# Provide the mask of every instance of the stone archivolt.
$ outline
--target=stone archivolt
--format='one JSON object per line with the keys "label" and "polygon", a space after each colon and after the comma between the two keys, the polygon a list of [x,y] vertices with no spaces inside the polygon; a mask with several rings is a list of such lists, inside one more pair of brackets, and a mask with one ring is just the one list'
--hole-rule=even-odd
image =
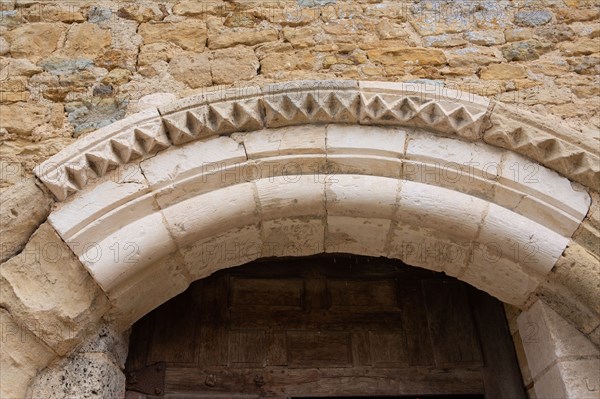
{"label": "stone archivolt", "polygon": [[[598,155],[591,145],[541,122],[475,96],[428,87],[374,82],[316,81],[276,84],[234,93],[212,92],[139,113],[85,137],[38,167],[35,173],[60,201],[22,253],[49,241],[66,253],[60,263],[45,256],[33,262],[18,254],[3,264],[0,276],[3,316],[23,328],[35,325],[36,349],[42,355],[1,394],[22,396],[31,377],[55,357],[72,352],[101,320],[111,320],[124,329],[146,313],[187,288],[191,282],[219,270],[266,256],[301,256],[324,252],[343,252],[401,259],[409,264],[447,273],[486,291],[509,304],[525,308],[538,294],[551,292],[556,286],[572,287],[563,253],[588,213],[591,198],[583,188],[553,170],[596,190],[598,183]],[[597,312],[578,293],[563,294],[581,305],[580,313],[549,303],[592,339],[600,324]],[[23,271],[32,276],[65,276],[59,285],[32,284]],[[12,360],[21,350],[17,341],[4,348]],[[10,359],[8,370],[16,370],[21,366]],[[598,286],[588,285],[585,292],[597,292]],[[549,167],[531,163],[521,153]],[[42,301],[30,292],[43,293]]]}
{"label": "stone archivolt", "polygon": [[572,179],[595,189],[599,187],[600,161],[592,147],[575,139],[576,135],[556,130],[525,115],[514,112],[503,106],[498,106],[496,111],[489,112],[492,108],[487,100],[471,94],[418,84],[396,84],[373,82],[335,81],[300,81],[245,88],[211,92],[181,100],[156,110],[139,113],[98,131],[45,162],[35,172],[60,201],[86,186],[88,181],[102,176],[119,165],[145,158],[171,145],[178,145],[216,135],[303,124],[332,123],[351,123],[425,128],[442,134],[458,136],[466,140],[481,140],[522,154]]}

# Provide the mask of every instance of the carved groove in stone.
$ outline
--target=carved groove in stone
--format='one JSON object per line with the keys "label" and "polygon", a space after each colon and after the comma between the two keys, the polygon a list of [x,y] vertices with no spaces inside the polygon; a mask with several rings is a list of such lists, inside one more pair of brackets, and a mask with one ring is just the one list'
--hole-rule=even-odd
{"label": "carved groove in stone", "polygon": [[312,123],[357,123],[365,125],[379,125],[417,127],[445,134],[456,135],[468,141],[480,140],[519,153],[555,170],[572,179],[596,190],[600,189],[600,161],[596,152],[570,136],[515,112],[507,112],[504,106],[496,106],[491,115],[491,128],[485,131],[490,126],[489,103],[486,99],[467,93],[446,90],[442,96],[430,86],[376,82],[332,81],[300,81],[267,85],[237,97],[216,92],[181,100],[160,109],[161,117],[156,110],[144,111],[100,130],[79,141],[36,168],[36,174],[61,201],[86,186],[90,180],[100,177],[118,166],[143,159],[174,144],[180,145],[209,136]]}

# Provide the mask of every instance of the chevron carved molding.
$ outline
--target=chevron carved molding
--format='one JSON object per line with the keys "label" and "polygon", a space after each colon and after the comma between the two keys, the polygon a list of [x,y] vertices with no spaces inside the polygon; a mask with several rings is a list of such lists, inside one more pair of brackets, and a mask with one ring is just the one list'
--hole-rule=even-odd
{"label": "chevron carved molding", "polygon": [[133,115],[84,137],[37,167],[34,172],[61,202],[93,181],[121,165],[143,160],[172,145],[179,145],[212,136],[297,125],[335,123],[416,127],[470,141],[482,140],[490,144],[508,149],[533,159],[580,183],[598,190],[599,182],[599,154],[568,134],[559,134],[554,128],[532,121],[534,117],[512,111],[505,106],[496,104],[493,108],[488,100],[470,93],[450,90],[440,86],[381,82],[325,81],[299,81],[215,90],[173,102],[158,109],[152,109]]}

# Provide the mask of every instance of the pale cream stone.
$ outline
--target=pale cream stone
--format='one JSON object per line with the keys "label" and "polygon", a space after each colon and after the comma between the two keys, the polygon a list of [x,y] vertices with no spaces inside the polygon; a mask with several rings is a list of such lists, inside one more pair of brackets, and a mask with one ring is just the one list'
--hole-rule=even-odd
{"label": "pale cream stone", "polygon": [[125,331],[136,321],[154,309],[186,289],[192,281],[185,266],[182,256],[177,252],[171,252],[151,264],[146,266],[134,275],[122,278],[119,285],[112,290],[109,294],[113,307],[107,318],[114,320],[121,331]]}
{"label": "pale cream stone", "polygon": [[47,344],[60,354],[65,354],[74,348],[87,332],[90,323],[94,324],[110,307],[105,295],[90,276],[85,268],[49,224],[44,223],[34,234],[21,253],[0,266],[0,306],[9,311],[20,324],[28,326]]}
{"label": "pale cream stone", "polygon": [[498,258],[502,258],[540,275],[546,275],[556,263],[568,243],[568,239],[533,221],[495,204],[490,204],[477,239],[479,243],[493,251]]}
{"label": "pale cream stone", "polygon": [[57,355],[45,344],[38,338],[29,331],[22,328],[14,321],[5,309],[0,309],[0,321],[2,328],[2,345],[0,345],[0,368],[2,371],[0,374],[0,396],[3,398],[24,398],[26,394],[31,378],[35,376],[37,372],[47,366]]}
{"label": "pale cream stone", "polygon": [[381,256],[385,254],[384,250],[391,222],[389,219],[380,219],[359,217],[343,216],[328,216],[327,221],[325,241],[325,253],[348,253],[369,256]]}
{"label": "pale cream stone", "polygon": [[104,237],[100,241],[83,243],[79,257],[81,261],[87,268],[98,283],[108,295],[112,296],[112,291],[116,289],[127,280],[143,275],[145,268],[176,250],[176,244],[163,221],[164,217],[159,211],[141,218]]}
{"label": "pale cream stone", "polygon": [[220,189],[185,200],[167,208],[163,209],[164,217],[171,233],[177,243],[181,247],[188,246],[191,242],[204,240],[231,229],[253,224],[259,222],[259,216],[255,196],[255,191],[252,183],[244,183]]}
{"label": "pale cream stone", "polygon": [[523,306],[529,296],[540,283],[538,278],[533,277],[524,271],[520,264],[511,261],[501,257],[497,254],[495,246],[489,245],[475,245],[473,256],[469,260],[469,264],[466,270],[457,276],[460,279],[493,296],[506,303],[517,306]]}
{"label": "pale cream stone", "polygon": [[249,159],[255,159],[278,155],[305,154],[325,154],[325,126],[314,126],[308,125],[306,126],[281,128],[277,129],[267,129],[251,133],[237,135],[238,140],[242,141]]}
{"label": "pale cream stone", "polygon": [[504,156],[499,175],[499,183],[515,188],[520,191],[538,198],[556,207],[581,221],[586,215],[591,203],[591,198],[584,188],[575,183],[571,182],[557,173],[533,161],[515,153],[507,152]]}
{"label": "pale cream stone", "polygon": [[593,344],[579,331],[542,301],[536,301],[529,309],[521,313],[517,319],[520,332],[523,338],[524,347],[531,373],[535,381],[545,372],[547,368],[557,361],[573,359],[579,357],[596,357],[600,355],[598,348]]}
{"label": "pale cream stone", "polygon": [[393,158],[402,158],[404,154],[407,134],[405,130],[397,128],[386,128],[371,126],[333,124],[327,126],[327,154],[370,154]]}
{"label": "pale cream stone", "polygon": [[472,196],[443,188],[405,180],[400,187],[398,209],[394,217],[399,223],[434,229],[440,233],[459,241],[470,242],[475,239],[480,225],[488,206],[487,202]]}
{"label": "pale cream stone", "polygon": [[181,248],[181,251],[184,261],[192,280],[195,280],[206,277],[219,270],[248,263],[261,257],[261,250],[263,243],[261,237],[261,231],[258,224],[252,224],[241,227],[236,227],[208,238],[193,242],[186,246]]}
{"label": "pale cream stone", "polygon": [[326,184],[327,215],[334,216],[358,216],[366,218],[392,219],[397,205],[397,198],[400,185],[399,180],[389,178],[370,176],[344,175],[338,175]]}
{"label": "pale cream stone", "polygon": [[398,221],[391,226],[390,240],[388,244],[389,257],[399,259],[410,265],[440,272],[442,271],[449,275],[455,276],[465,267],[471,256],[471,246],[469,242],[454,241],[450,237],[434,228],[426,228],[418,225],[406,224]]}
{"label": "pale cream stone", "polygon": [[303,256],[308,256],[318,254],[324,252],[325,222],[324,218],[281,218],[263,221],[261,225],[263,241],[261,257]]}
{"label": "pale cream stone", "polygon": [[276,177],[272,179],[261,179],[256,182],[257,197],[259,202],[261,215],[263,220],[275,219],[284,217],[325,216],[325,187],[323,182],[314,179],[313,176],[297,175]]}
{"label": "pale cream stone", "polygon": [[151,202],[142,198],[149,190],[147,182],[138,165],[130,164],[121,167],[109,175],[96,185],[83,190],[79,195],[57,205],[49,217],[49,221],[65,241],[82,245],[114,232],[144,215],[151,213],[154,207]]}
{"label": "pale cream stone", "polygon": [[161,206],[166,207],[175,202],[222,187],[247,181],[252,175],[246,175],[244,165],[246,158],[243,146],[228,137],[214,137],[206,140],[193,142],[166,150],[147,160],[143,161],[140,165],[144,175],[153,191],[155,191],[157,201]]}

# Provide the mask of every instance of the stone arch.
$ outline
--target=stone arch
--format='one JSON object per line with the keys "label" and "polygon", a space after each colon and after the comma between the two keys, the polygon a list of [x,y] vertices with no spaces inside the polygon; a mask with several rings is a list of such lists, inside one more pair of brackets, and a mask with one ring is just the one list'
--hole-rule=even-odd
{"label": "stone arch", "polygon": [[[3,269],[6,318],[25,334],[32,334],[43,355],[37,359],[11,357],[14,363],[33,363],[32,374],[58,356],[66,355],[77,348],[102,319],[114,321],[123,329],[200,278],[222,268],[239,265],[264,256],[308,255],[320,252],[341,252],[403,259],[408,264],[447,272],[511,304],[525,309],[547,280],[576,231],[581,230],[592,200],[585,188],[598,190],[598,153],[575,133],[549,126],[541,120],[471,94],[422,85],[343,81],[304,81],[208,92],[129,117],[85,137],[36,168],[36,175],[58,201],[38,234],[53,238],[62,250],[52,260],[54,275],[44,270],[31,277]],[[576,284],[560,285],[596,323],[581,325],[577,316],[565,315],[585,334],[597,329],[598,309],[590,298],[578,298]],[[27,278],[55,278],[58,284],[43,301],[29,298]]]}

